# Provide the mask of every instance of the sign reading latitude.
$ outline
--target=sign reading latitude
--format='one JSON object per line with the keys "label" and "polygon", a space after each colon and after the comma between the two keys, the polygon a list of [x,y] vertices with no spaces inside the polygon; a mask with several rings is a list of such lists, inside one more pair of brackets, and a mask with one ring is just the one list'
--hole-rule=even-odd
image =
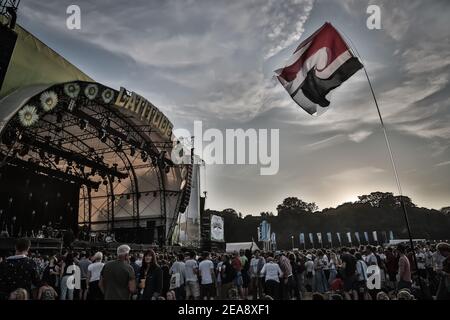
{"label": "sign reading latitude", "polygon": [[134,92],[130,92],[121,86],[119,94],[115,102],[115,106],[127,109],[136,114],[140,119],[144,120],[153,127],[160,133],[162,137],[170,139],[172,134],[173,125],[168,119],[160,110],[147,100],[141,96]]}

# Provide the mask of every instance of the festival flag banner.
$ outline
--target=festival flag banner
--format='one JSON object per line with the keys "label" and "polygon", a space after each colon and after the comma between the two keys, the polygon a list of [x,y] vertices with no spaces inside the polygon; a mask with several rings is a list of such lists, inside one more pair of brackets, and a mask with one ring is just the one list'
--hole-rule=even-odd
{"label": "festival flag banner", "polygon": [[387,235],[386,231],[382,231],[382,241],[384,242],[388,242]]}
{"label": "festival flag banner", "polygon": [[339,232],[336,233],[339,243],[339,244],[343,243],[341,241],[341,236]]}
{"label": "festival flag banner", "polygon": [[310,243],[314,245],[314,243],[313,234],[311,233],[309,233],[309,237]]}
{"label": "festival flag banner", "polygon": [[328,241],[331,245],[332,241],[332,233],[330,232],[329,233],[328,231],[327,236]]}
{"label": "festival flag banner", "polygon": [[284,67],[275,71],[277,78],[294,101],[303,109],[311,115],[319,114],[331,104],[327,99],[327,95],[334,89],[338,87],[364,66],[359,61],[353,54],[351,50],[336,29],[327,21],[323,26],[312,35],[301,43],[286,63]]}
{"label": "festival flag banner", "polygon": [[351,245],[352,241],[351,236],[351,232],[347,232],[346,234],[347,236],[348,241]]}
{"label": "festival flag banner", "polygon": [[276,244],[276,234],[273,232],[271,235],[271,240],[272,244]]}
{"label": "festival flag banner", "polygon": [[321,233],[317,233],[318,242],[321,244],[322,244],[322,237]]}
{"label": "festival flag banner", "polygon": [[369,243],[369,237],[368,232],[364,232],[364,237],[366,242]]}
{"label": "festival flag banner", "polygon": [[355,237],[359,244],[360,242],[361,244],[359,232],[355,232]]}
{"label": "festival flag banner", "polygon": [[394,240],[394,236],[393,231],[389,231],[389,240]]}
{"label": "festival flag banner", "polygon": [[377,242],[378,242],[378,240],[377,231],[373,231],[372,233],[374,241]]}
{"label": "festival flag banner", "polygon": [[300,244],[305,244],[305,237],[304,233],[300,233],[299,237],[300,241]]}

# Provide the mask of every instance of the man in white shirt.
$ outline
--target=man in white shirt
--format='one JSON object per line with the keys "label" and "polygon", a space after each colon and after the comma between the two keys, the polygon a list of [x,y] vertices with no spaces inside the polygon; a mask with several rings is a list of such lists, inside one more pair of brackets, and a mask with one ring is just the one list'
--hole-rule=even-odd
{"label": "man in white shirt", "polygon": [[181,252],[177,257],[177,261],[174,262],[171,267],[169,271],[170,275],[174,275],[178,274],[179,276],[179,286],[172,289],[175,291],[176,299],[179,300],[184,300],[184,296],[185,289],[184,291],[185,277],[185,267],[184,256]]}
{"label": "man in white shirt", "polygon": [[262,298],[263,290],[263,285],[262,280],[263,274],[262,276],[261,271],[265,263],[265,261],[264,257],[260,255],[260,251],[256,249],[255,254],[255,256],[251,259],[250,263],[251,289],[251,293],[253,297],[254,300]]}
{"label": "man in white shirt", "polygon": [[103,260],[103,256],[102,252],[97,252],[93,257],[93,262],[88,267],[87,277],[88,285],[88,291],[87,300],[103,300],[103,295],[99,287],[99,282],[101,274],[104,264],[102,261]]}
{"label": "man in white shirt", "polygon": [[209,254],[210,253],[206,252],[202,255],[203,259],[200,263],[198,268],[201,279],[201,288],[200,286],[201,293],[201,297],[205,300],[213,300],[215,295],[214,280],[215,280],[214,265],[210,259]]}
{"label": "man in white shirt", "polygon": [[267,259],[267,263],[262,267],[261,273],[265,278],[265,282],[266,294],[275,299],[279,297],[278,293],[279,289],[280,278],[284,275],[283,274],[278,264],[274,262],[273,255],[269,255]]}
{"label": "man in white shirt", "polygon": [[197,274],[198,272],[198,264],[195,258],[197,254],[193,251],[189,253],[189,259],[185,261],[185,279],[186,299],[188,300],[191,298],[198,300],[200,296],[200,291]]}

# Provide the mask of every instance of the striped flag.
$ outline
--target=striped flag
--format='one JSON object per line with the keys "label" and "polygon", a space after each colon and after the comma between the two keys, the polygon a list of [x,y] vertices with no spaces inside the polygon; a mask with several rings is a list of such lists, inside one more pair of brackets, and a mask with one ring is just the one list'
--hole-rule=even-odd
{"label": "striped flag", "polygon": [[332,90],[338,87],[360,69],[363,67],[359,60],[352,54],[350,49],[337,30],[328,22],[300,44],[285,65],[285,67],[275,71],[278,79],[296,103],[307,112],[312,115],[317,113],[319,109],[328,107],[330,103],[327,99],[327,94]]}
{"label": "striped flag", "polygon": [[389,231],[389,240],[394,240],[394,236],[393,231]]}
{"label": "striped flag", "polygon": [[330,232],[329,233],[328,231],[327,236],[328,241],[331,245],[332,241],[332,233]]}
{"label": "striped flag", "polygon": [[314,245],[314,243],[313,234],[311,233],[309,233],[309,237],[310,243]]}
{"label": "striped flag", "polygon": [[341,240],[341,236],[339,232],[336,233],[339,243],[341,244],[342,243]]}
{"label": "striped flag", "polygon": [[322,244],[322,237],[321,233],[317,233],[318,242],[321,244]]}

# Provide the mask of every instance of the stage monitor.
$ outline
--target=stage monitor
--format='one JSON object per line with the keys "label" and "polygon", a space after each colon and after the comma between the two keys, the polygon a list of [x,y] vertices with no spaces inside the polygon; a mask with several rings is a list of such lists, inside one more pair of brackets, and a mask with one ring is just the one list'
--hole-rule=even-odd
{"label": "stage monitor", "polygon": [[224,241],[224,221],[222,217],[215,215],[211,215],[211,241],[215,241],[222,242]]}

